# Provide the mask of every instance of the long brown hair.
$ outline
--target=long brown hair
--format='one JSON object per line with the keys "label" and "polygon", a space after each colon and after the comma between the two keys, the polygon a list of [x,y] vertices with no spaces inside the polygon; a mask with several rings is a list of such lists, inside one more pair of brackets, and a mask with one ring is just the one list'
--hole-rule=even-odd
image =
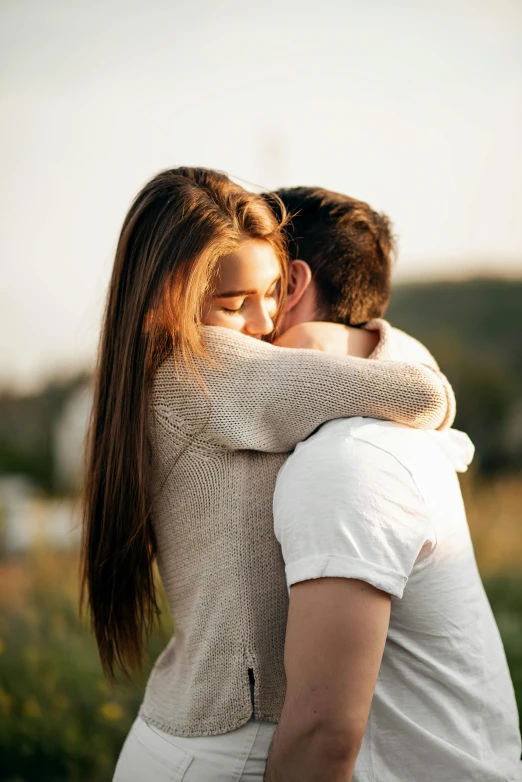
{"label": "long brown hair", "polygon": [[147,412],[150,383],[158,366],[169,352],[187,363],[204,351],[199,325],[202,300],[212,282],[212,274],[220,258],[234,251],[245,238],[269,241],[280,260],[282,272],[281,298],[286,290],[286,257],[280,222],[262,197],[246,191],[223,174],[202,168],[179,168],[160,172],[139,193],[126,216],[119,239],[108,295],[95,377],[94,403],[87,443],[83,506],[83,534],[80,571],[80,611],[87,605],[105,674],[114,680],[116,668],[126,673],[140,669],[145,653],[145,642],[160,616],[154,588],[153,563],[156,554],[148,486]]}

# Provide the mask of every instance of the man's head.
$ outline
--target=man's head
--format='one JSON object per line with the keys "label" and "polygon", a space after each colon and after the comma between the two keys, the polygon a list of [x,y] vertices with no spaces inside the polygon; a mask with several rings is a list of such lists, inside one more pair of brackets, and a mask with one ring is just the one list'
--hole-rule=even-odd
{"label": "man's head", "polygon": [[[357,325],[384,315],[390,298],[392,257],[394,253],[394,244],[389,218],[371,209],[367,203],[317,187],[297,187],[276,191],[293,219],[288,227],[289,249],[291,262],[289,300],[284,329],[306,320],[325,320],[350,325]],[[310,273],[306,271],[305,263],[310,267],[312,278],[310,286]]]}

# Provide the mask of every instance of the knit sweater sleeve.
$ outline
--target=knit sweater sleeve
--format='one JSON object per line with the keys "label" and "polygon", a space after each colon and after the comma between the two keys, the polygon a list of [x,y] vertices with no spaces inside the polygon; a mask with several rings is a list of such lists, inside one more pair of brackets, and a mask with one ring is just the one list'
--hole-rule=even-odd
{"label": "knit sweater sleeve", "polygon": [[388,360],[373,360],[332,355],[312,350],[280,348],[226,329],[206,326],[203,333],[209,356],[198,360],[198,368],[204,387],[188,377],[188,371],[167,364],[162,367],[154,396],[156,409],[190,426],[193,434],[219,446],[234,450],[243,449],[271,452],[287,452],[324,422],[340,417],[365,416],[390,420],[423,429],[444,428],[452,423],[452,390],[444,376],[435,370],[419,364]]}

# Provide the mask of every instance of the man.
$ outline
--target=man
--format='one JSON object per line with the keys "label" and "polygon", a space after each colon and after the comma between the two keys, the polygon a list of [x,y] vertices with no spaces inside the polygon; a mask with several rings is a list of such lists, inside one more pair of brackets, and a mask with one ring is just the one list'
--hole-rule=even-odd
{"label": "man", "polygon": [[[417,431],[387,422],[361,418],[330,421],[297,448],[280,471],[274,498],[275,533],[281,545],[290,597],[285,653],[287,689],[282,716],[271,745],[265,779],[269,782],[345,782],[352,779],[362,782],[445,782],[521,780],[522,772],[516,704],[500,637],[478,574],[456,473],[466,469],[474,450],[465,435]],[[292,266],[290,299],[280,344],[316,347],[331,339],[343,351],[343,324],[359,325],[384,313],[389,297],[391,239],[388,220],[358,201],[319,189],[299,188],[278,193],[291,213],[297,212],[291,235]],[[340,325],[302,323],[328,320]]]}

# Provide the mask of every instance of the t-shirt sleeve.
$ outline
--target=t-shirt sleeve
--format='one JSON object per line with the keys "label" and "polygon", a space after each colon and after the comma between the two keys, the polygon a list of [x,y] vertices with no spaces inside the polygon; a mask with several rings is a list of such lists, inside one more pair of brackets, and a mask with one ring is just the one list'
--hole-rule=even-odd
{"label": "t-shirt sleeve", "polygon": [[427,509],[410,473],[392,454],[352,435],[319,435],[298,448],[283,467],[279,475],[274,497],[274,530],[282,549],[288,587],[300,581],[325,577],[342,577],[362,580],[399,599],[415,565],[429,556],[436,544],[435,535]]}

